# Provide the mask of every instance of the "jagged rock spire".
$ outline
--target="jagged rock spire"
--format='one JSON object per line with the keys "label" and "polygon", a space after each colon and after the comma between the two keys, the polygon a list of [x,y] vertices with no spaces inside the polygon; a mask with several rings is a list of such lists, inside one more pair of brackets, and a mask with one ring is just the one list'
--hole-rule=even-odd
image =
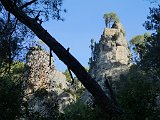
{"label": "jagged rock spire", "polygon": [[[105,28],[99,42],[94,44],[94,48],[92,48],[92,49],[93,54],[89,61],[90,68],[89,72],[93,78],[95,78],[97,81],[101,86],[106,93],[107,95],[106,84],[105,86],[106,77],[110,79],[110,81],[113,81],[118,80],[121,74],[126,74],[130,66],[131,62],[131,56],[129,48],[127,41],[125,37],[125,32],[123,27],[121,23],[115,21],[111,28]],[[87,90],[84,95],[82,97],[83,100],[88,102],[88,100],[90,100],[91,96],[88,92]]]}
{"label": "jagged rock spire", "polygon": [[69,89],[68,83],[64,74],[63,74],[57,70],[56,69],[53,63],[50,65],[49,66],[50,60],[50,56],[47,52],[36,47],[32,47],[29,51],[27,55],[26,64],[26,70],[24,74],[24,97],[23,99],[24,101],[28,106],[29,114],[34,113],[38,113],[42,116],[46,118],[48,118],[53,110],[57,108],[55,108],[52,107],[55,107],[55,104],[58,104],[58,109],[56,110],[62,111],[68,104],[74,100],[75,100],[74,96],[67,92],[65,91],[68,89]]}

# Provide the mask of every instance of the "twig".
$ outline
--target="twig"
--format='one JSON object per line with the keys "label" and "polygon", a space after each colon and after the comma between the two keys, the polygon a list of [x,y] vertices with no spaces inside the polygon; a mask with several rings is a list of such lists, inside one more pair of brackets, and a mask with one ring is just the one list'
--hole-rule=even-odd
{"label": "twig", "polygon": [[[74,79],[73,76],[69,67],[67,65],[67,68],[69,72],[70,76],[72,80],[71,85],[75,84],[74,83]],[[69,49],[71,48],[67,48],[68,53],[69,51]]]}
{"label": "twig", "polygon": [[51,57],[54,57],[52,55],[52,51],[50,47],[50,51],[49,62],[49,66],[51,66]]}
{"label": "twig", "polygon": [[18,8],[22,9],[28,6],[37,1],[38,0],[33,0],[29,2],[28,2]]}

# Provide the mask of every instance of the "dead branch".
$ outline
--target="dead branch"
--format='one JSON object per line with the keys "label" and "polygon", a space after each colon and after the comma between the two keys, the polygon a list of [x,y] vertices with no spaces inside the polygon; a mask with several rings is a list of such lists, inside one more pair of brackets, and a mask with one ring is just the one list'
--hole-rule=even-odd
{"label": "dead branch", "polygon": [[18,8],[22,9],[25,8],[30,5],[37,1],[38,0],[33,0],[29,2],[28,2]]}

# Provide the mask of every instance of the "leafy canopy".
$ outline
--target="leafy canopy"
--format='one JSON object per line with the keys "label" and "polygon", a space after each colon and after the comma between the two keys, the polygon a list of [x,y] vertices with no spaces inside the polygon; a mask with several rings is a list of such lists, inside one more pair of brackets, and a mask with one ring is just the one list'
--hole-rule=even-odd
{"label": "leafy canopy", "polygon": [[112,12],[110,13],[105,13],[103,17],[105,19],[106,27],[110,27],[110,24],[114,22],[119,22],[119,19],[117,15],[115,14],[117,13]]}

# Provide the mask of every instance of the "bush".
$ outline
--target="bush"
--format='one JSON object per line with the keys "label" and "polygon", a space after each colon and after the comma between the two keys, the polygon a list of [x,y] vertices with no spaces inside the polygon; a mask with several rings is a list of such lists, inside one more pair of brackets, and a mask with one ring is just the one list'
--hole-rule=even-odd
{"label": "bush", "polygon": [[42,98],[48,95],[48,91],[44,88],[40,88],[36,90],[34,94],[36,96],[34,97]]}
{"label": "bush", "polygon": [[118,100],[127,114],[126,113],[125,118],[129,120],[132,119],[144,120],[145,119],[154,120],[158,118],[159,109],[156,103],[157,103],[157,96],[159,96],[160,95],[159,86],[160,82],[157,81],[157,82],[149,75],[144,72],[144,71],[140,69],[136,66],[135,66],[131,68],[127,76],[121,76],[120,82],[119,80],[117,83],[117,87],[118,93],[117,91]]}

